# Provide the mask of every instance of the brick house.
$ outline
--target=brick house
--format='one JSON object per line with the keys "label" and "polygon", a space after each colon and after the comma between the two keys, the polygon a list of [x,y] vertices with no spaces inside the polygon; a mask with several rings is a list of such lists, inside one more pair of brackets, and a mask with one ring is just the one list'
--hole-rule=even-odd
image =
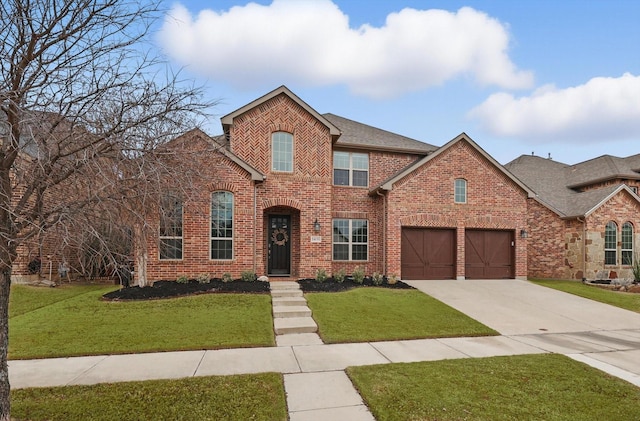
{"label": "brick house", "polygon": [[536,156],[522,156],[504,166],[536,193],[535,199],[530,200],[527,213],[529,230],[528,272],[530,277],[569,279],[613,279],[618,278],[633,279],[632,267],[640,241],[637,231],[640,221],[640,198],[637,194],[640,186],[640,155],[621,158],[606,155],[573,165],[569,165]]}
{"label": "brick house", "polygon": [[149,238],[147,273],[149,280],[168,279],[205,273],[215,277],[227,272],[236,278],[246,269],[273,277],[294,278],[313,277],[319,268],[330,274],[343,269],[349,274],[358,266],[370,275],[376,272],[408,279],[527,278],[531,261],[529,243],[534,236],[529,213],[538,203],[533,190],[492,158],[464,133],[441,147],[434,146],[330,114],[320,114],[283,86],[221,118],[224,135],[212,138],[196,128],[176,140],[174,147],[210,149],[216,152],[198,154],[190,164],[202,167],[203,175],[190,191],[179,193],[168,191],[161,207],[158,238]]}

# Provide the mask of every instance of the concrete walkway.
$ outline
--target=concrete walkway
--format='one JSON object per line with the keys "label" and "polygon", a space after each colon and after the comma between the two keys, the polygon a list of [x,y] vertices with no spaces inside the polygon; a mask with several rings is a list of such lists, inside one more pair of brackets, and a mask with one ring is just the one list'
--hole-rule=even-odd
{"label": "concrete walkway", "polygon": [[[294,421],[326,420],[374,420],[344,372],[348,366],[541,353],[561,353],[640,386],[640,315],[583,299],[526,282],[509,280],[505,286],[502,281],[449,281],[438,291],[440,281],[422,281],[410,282],[421,290],[433,289],[435,297],[459,309],[500,332],[503,336],[467,338],[449,338],[346,344],[300,344],[271,347],[64,358],[37,360],[15,360],[9,362],[9,377],[13,388],[71,385],[202,376],[276,372],[283,373],[290,419]],[[531,300],[517,294],[518,290],[531,296]],[[471,291],[483,291],[474,297]],[[561,311],[564,300],[566,312]],[[608,320],[609,325],[597,320]],[[582,312],[584,321],[579,316]]]}

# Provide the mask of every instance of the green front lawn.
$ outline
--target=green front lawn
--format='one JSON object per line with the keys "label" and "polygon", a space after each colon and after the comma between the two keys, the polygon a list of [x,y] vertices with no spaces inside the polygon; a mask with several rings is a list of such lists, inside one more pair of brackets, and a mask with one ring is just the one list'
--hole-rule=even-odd
{"label": "green front lawn", "polygon": [[536,355],[450,360],[431,362],[355,367],[348,368],[347,372],[378,421],[403,420],[484,420],[489,421],[512,420],[565,420],[569,421],[638,420],[640,404],[640,389],[622,380],[606,375],[598,370],[559,354]]}
{"label": "green front lawn", "polygon": [[265,294],[208,294],[174,299],[127,302],[100,301],[100,297],[105,293],[114,290],[114,286],[65,286],[54,288],[39,288],[16,285],[12,287],[9,324],[10,328],[9,359],[23,359],[106,354],[264,346],[275,345],[272,323],[270,296]]}
{"label": "green front lawn", "polygon": [[305,297],[319,328],[319,333],[325,343],[361,342],[423,338],[497,335],[497,332],[472,319],[460,312],[425,294],[416,290],[397,290],[368,287],[364,287],[343,292],[333,293],[306,293]]}
{"label": "green front lawn", "polygon": [[78,421],[99,420],[103,421],[140,420],[256,420],[272,421],[287,420],[287,412],[282,375],[274,373],[217,377],[200,377],[176,380],[170,380],[46,388],[11,390],[12,417],[21,420],[45,420]]}
{"label": "green front lawn", "polygon": [[640,313],[640,294],[634,293],[627,293],[609,290],[594,286],[586,285],[578,281],[546,280],[531,280],[533,283],[597,301],[615,306],[632,311]]}

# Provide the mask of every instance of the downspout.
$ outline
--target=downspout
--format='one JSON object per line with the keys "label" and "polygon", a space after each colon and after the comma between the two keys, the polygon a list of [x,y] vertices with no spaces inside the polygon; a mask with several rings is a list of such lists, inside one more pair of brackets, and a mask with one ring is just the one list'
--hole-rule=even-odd
{"label": "downspout", "polygon": [[257,225],[257,188],[258,184],[257,181],[254,181],[253,204],[253,262],[253,270],[254,274],[257,273],[257,263],[256,258],[257,246],[256,241],[257,243],[257,231],[256,233]]}
{"label": "downspout", "polygon": [[382,253],[383,255],[383,266],[382,275],[388,275],[387,272],[386,250],[387,246],[386,241],[387,219],[387,210],[386,201],[387,197],[385,194],[381,194],[379,190],[375,190],[377,195],[383,197],[383,228],[382,233],[383,237],[382,241],[383,247]]}
{"label": "downspout", "polygon": [[584,282],[586,279],[586,221],[585,219],[581,219],[581,217],[577,217],[577,220],[582,223],[583,230],[582,237],[582,262],[583,276],[582,281]]}

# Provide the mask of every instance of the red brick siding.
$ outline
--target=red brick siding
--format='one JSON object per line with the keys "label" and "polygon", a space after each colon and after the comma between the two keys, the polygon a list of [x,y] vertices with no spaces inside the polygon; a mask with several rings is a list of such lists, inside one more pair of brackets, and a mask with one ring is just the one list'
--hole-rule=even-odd
{"label": "red brick siding", "polygon": [[548,278],[563,279],[567,277],[565,266],[566,243],[565,240],[565,222],[558,215],[539,203],[533,199],[529,199],[527,214],[529,236],[528,241],[528,276],[532,278]]}
{"label": "red brick siding", "polygon": [[[527,240],[520,239],[519,232],[526,227],[527,194],[523,190],[487,160],[467,142],[463,139],[397,183],[388,195],[387,249],[388,273],[400,274],[401,268],[400,243],[402,226],[415,226],[453,228],[457,228],[457,277],[464,277],[464,228],[476,228],[510,230],[515,231],[515,276],[523,278],[527,276]],[[457,177],[467,179],[467,204],[454,204],[454,181]]]}

